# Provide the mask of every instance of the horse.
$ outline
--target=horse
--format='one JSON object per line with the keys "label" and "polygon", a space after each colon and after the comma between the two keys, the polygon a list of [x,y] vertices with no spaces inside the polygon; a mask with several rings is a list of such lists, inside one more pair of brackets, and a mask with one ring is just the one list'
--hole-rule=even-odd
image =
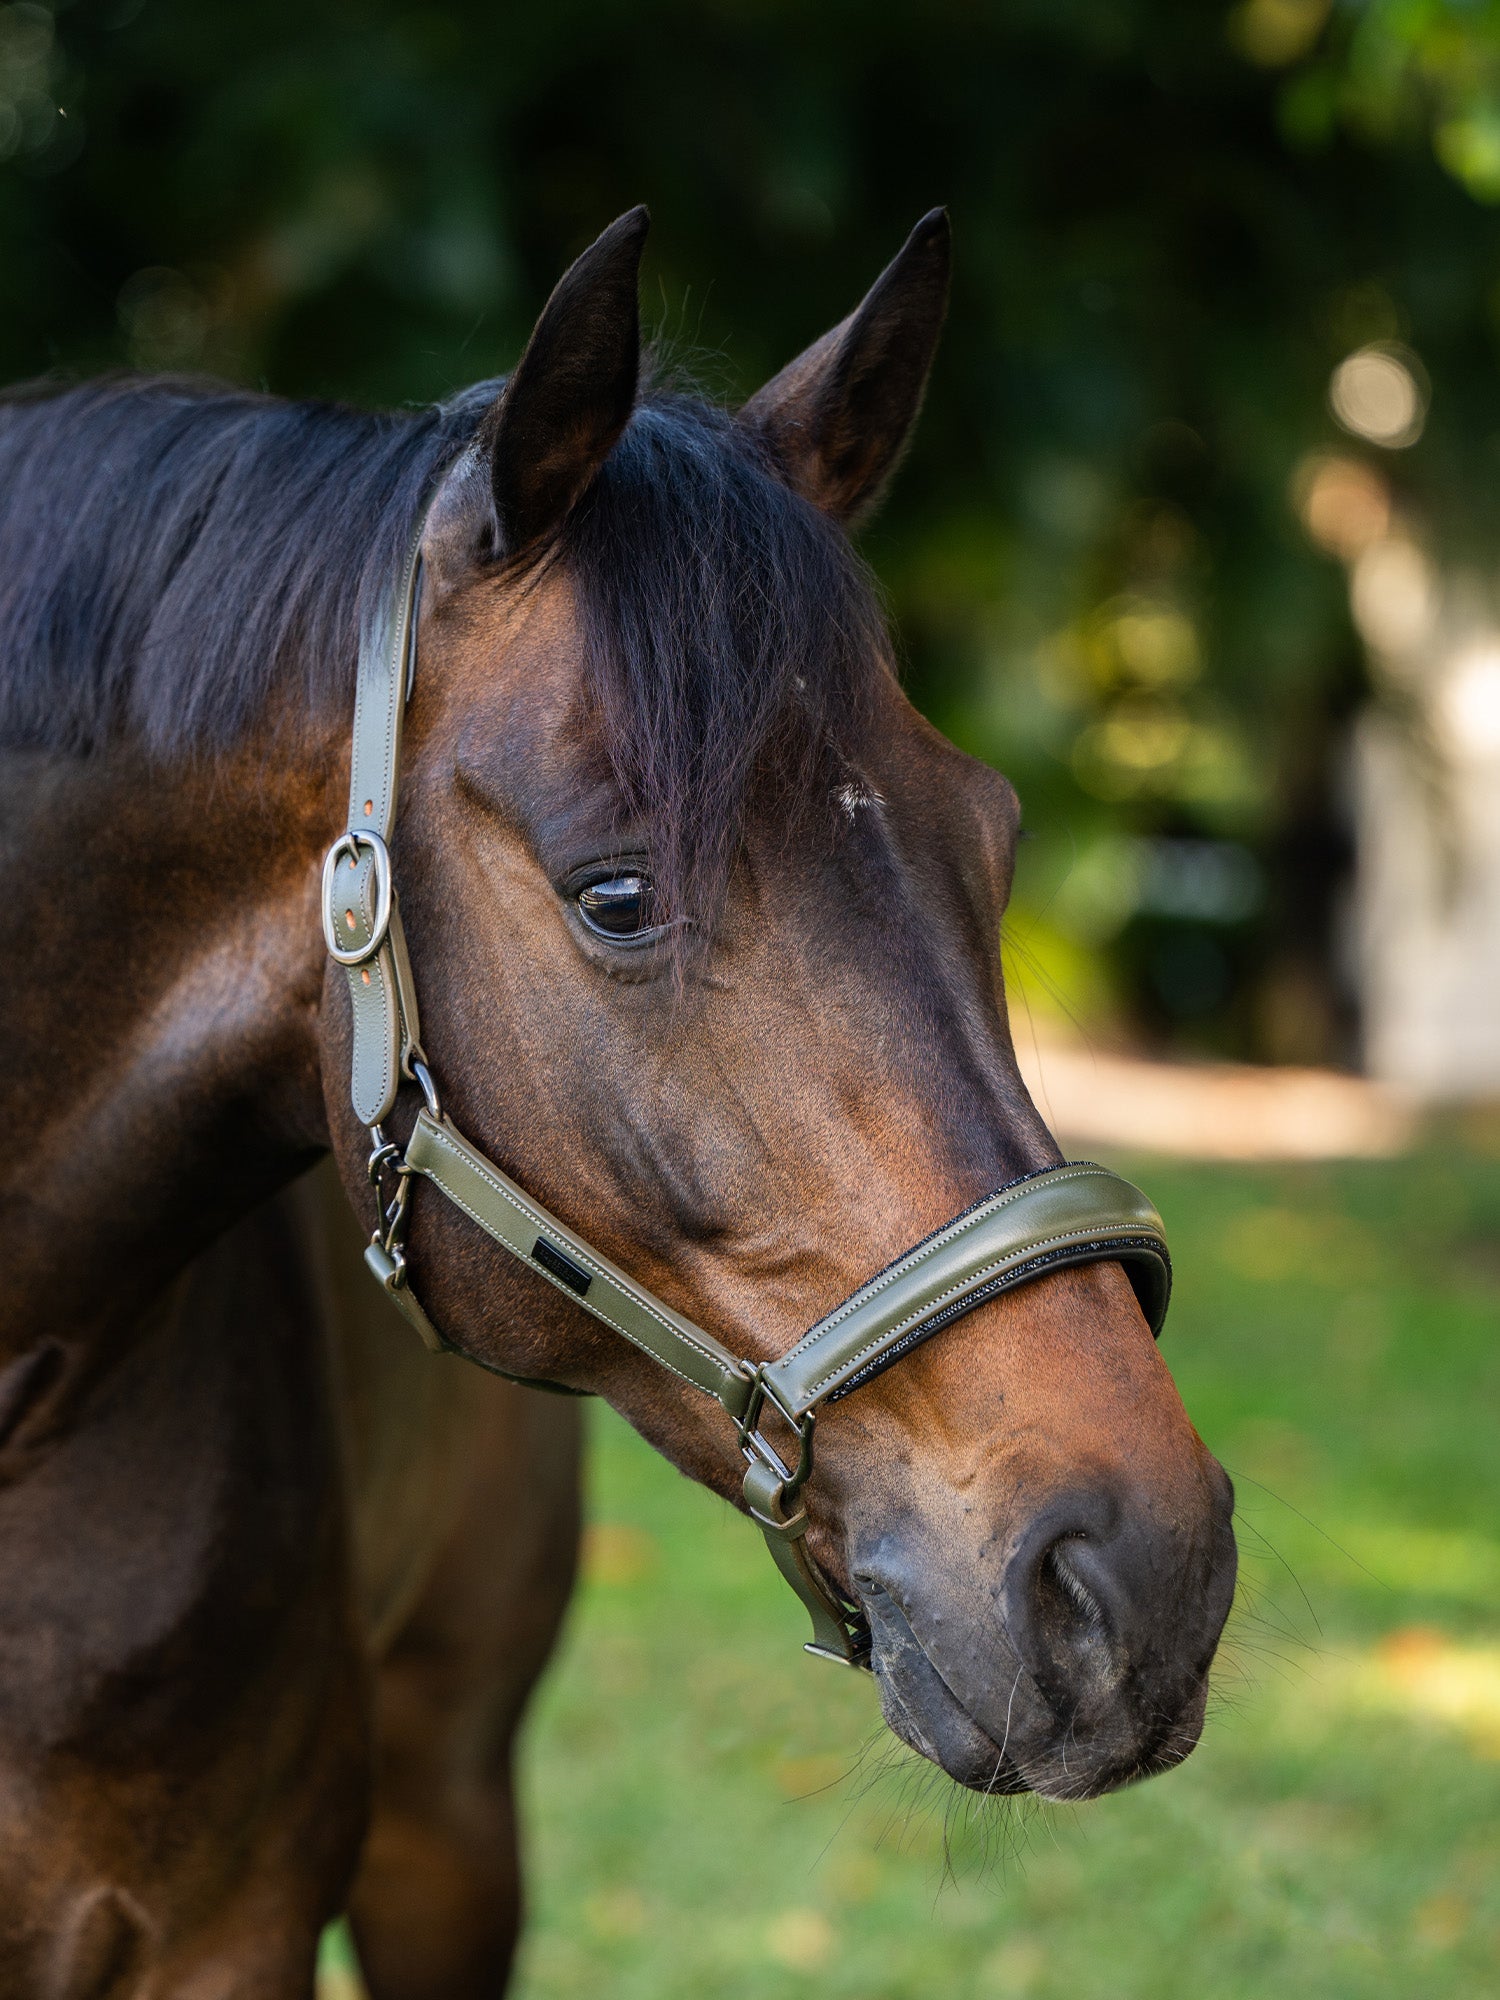
{"label": "horse", "polygon": [[[721,1333],[756,1381],[828,1310],[970,1204],[1061,1165],[1015,1063],[997,955],[1020,819],[1009,782],[947,742],[903,696],[877,595],[851,537],[888,485],[917,417],[947,306],[948,219],[926,217],[856,310],[733,412],[643,359],[637,300],[645,211],[612,224],[559,281],[513,371],[425,411],[381,415],[172,377],[24,385],[0,403],[0,683],[8,977],[0,1481],[0,1994],[63,2000],[310,1994],[319,1932],[346,1909],[374,2000],[467,2000],[503,1987],[521,1919],[512,1744],[570,1595],[578,1534],[579,1405],[504,1377],[600,1395],[689,1477],[738,1498],[744,1430],[418,1179],[405,1183],[402,1261],[426,1316],[471,1367],[427,1355],[363,1264],[371,1143],[349,1099],[359,980],[325,953],[319,870],[342,823],[360,645],[413,545],[420,563],[394,854],[402,920],[443,1105],[522,1189],[678,1315]],[[808,1563],[868,1633],[868,1664],[895,1736],[974,1791],[1082,1800],[1171,1767],[1193,1748],[1236,1571],[1229,1482],[1190,1423],[1122,1262],[1101,1255],[1002,1290],[819,1413],[818,1457],[799,1501]],[[410,1142],[426,1071],[393,1082],[387,1151]]]}

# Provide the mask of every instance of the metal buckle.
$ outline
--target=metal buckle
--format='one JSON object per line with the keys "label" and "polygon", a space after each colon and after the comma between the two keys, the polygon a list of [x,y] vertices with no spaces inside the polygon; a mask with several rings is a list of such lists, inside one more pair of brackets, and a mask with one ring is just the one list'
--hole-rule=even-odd
{"label": "metal buckle", "polygon": [[[343,833],[330,848],[323,863],[321,919],[325,941],[330,956],[345,967],[357,967],[375,956],[384,945],[389,931],[394,895],[390,852],[383,838],[372,831],[357,829]],[[340,943],[335,902],[335,877],[339,861],[347,855],[352,869],[357,869],[360,848],[367,848],[372,856],[375,879],[375,912],[369,941],[351,947]]]}
{"label": "metal buckle", "polygon": [[[783,1483],[785,1503],[793,1500],[810,1475],[813,1458],[813,1436],[816,1412],[812,1411],[800,1415],[787,1405],[773,1383],[767,1379],[764,1365],[747,1362],[741,1364],[742,1373],[751,1384],[752,1393],[744,1415],[738,1422],[738,1442],[747,1463],[758,1459],[777,1475]],[[796,1468],[788,1468],[774,1448],[757,1428],[762,1409],[768,1400],[798,1439],[799,1454]]]}

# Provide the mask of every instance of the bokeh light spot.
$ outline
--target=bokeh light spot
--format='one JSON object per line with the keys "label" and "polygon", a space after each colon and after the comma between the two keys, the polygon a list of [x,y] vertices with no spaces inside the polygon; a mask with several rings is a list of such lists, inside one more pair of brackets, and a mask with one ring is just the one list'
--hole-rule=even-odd
{"label": "bokeh light spot", "polygon": [[1386,655],[1409,652],[1427,639],[1434,621],[1436,594],[1431,568],[1421,550],[1404,537],[1394,536],[1373,543],[1358,559],[1351,580],[1351,606],[1356,626],[1368,645]]}
{"label": "bokeh light spot", "polygon": [[827,1962],[833,1951],[836,1940],[833,1926],[823,1912],[813,1909],[791,1909],[774,1918],[768,1928],[767,1945],[773,1959],[792,1970],[815,1970]]}
{"label": "bokeh light spot", "polygon": [[1440,697],[1440,715],[1450,752],[1468,761],[1487,761],[1500,757],[1500,638],[1473,646],[1452,663]]}
{"label": "bokeh light spot", "polygon": [[1266,68],[1283,68],[1308,53],[1317,39],[1330,10],[1328,0],[1245,0],[1230,13],[1227,28],[1229,39],[1238,52],[1255,65]]}
{"label": "bokeh light spot", "polygon": [[1311,540],[1327,551],[1348,562],[1386,534],[1391,520],[1390,493],[1383,478],[1371,467],[1347,455],[1319,453],[1302,460],[1292,480],[1292,502]]}
{"label": "bokeh light spot", "polygon": [[1330,381],[1329,398],[1333,413],[1345,430],[1386,448],[1397,449],[1412,445],[1422,434],[1426,413],[1426,394],[1413,356],[1392,346],[1373,345],[1358,350],[1339,364]]}

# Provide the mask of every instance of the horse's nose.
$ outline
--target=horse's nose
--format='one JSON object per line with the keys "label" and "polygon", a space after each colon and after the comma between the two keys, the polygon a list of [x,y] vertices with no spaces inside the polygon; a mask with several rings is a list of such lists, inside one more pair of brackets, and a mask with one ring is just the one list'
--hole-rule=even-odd
{"label": "horse's nose", "polygon": [[1220,1519],[1226,1529],[1231,1504],[1227,1481],[1219,1476],[1206,1513],[1213,1526],[1206,1549],[1190,1549],[1180,1525],[1121,1489],[1104,1484],[1076,1488],[1048,1499],[1014,1546],[1002,1583],[1001,1607],[1007,1634],[1019,1660],[1059,1722],[1100,1713],[1118,1697],[1126,1681],[1165,1668],[1195,1619],[1184,1616],[1183,1589],[1191,1571],[1217,1568]]}

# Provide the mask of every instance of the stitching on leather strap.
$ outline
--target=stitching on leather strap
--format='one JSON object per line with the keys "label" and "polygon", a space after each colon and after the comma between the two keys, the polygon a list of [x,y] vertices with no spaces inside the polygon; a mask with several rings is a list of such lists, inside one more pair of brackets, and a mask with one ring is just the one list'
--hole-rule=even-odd
{"label": "stitching on leather strap", "polygon": [[809,1385],[809,1392],[816,1396],[845,1369],[897,1340],[912,1325],[926,1321],[940,1311],[945,1302],[969,1291],[977,1280],[981,1283],[1002,1272],[1014,1258],[1042,1257],[1049,1249],[1060,1246],[1081,1248],[1090,1241],[1106,1244],[1115,1241],[1107,1232],[1112,1228],[1135,1229],[1136,1225],[1101,1225],[1092,1231],[1069,1231],[1032,1241],[1007,1252],[937,1295],[891,1326]]}
{"label": "stitching on leather strap", "polygon": [[382,831],[388,834],[393,804],[396,734],[405,696],[404,660],[398,657],[410,620],[410,589],[415,562],[420,559],[421,537],[419,532],[410,546],[401,574],[394,617],[384,606],[376,615],[386,623],[385,643],[379,650],[381,669],[357,674],[348,822],[351,829],[366,825],[359,796],[363,788],[358,758],[363,735],[362,722],[368,706],[367,692],[374,690],[380,696],[383,713],[381,717],[383,752],[379,777],[369,796],[379,799],[383,809],[379,816]]}
{"label": "stitching on leather strap", "polygon": [[1049,1186],[1098,1175],[1114,1178],[1107,1170],[1091,1164],[1046,1170],[1046,1175],[1034,1175],[989,1198],[947,1225],[921,1245],[905,1253],[801,1337],[781,1360],[792,1360],[854,1313],[901,1275],[918,1270],[922,1264],[954,1240],[1023,1197],[1035,1192],[1039,1181],[1048,1176]]}
{"label": "stitching on leather strap", "polygon": [[[351,998],[354,1038],[354,1078],[357,1086],[359,1070],[357,1057],[361,1039],[361,1022],[365,1023],[363,1038],[367,1049],[373,1039],[378,1041],[380,1066],[379,1116],[385,1114],[396,1078],[393,1067],[390,1026],[392,1009],[391,986],[387,983],[384,962],[389,946],[383,946],[373,961],[368,961],[371,972],[371,985],[366,989],[359,975],[362,967],[345,967]],[[399,1040],[399,1006],[396,1012]]]}
{"label": "stitching on leather strap", "polygon": [[[569,1233],[569,1254],[606,1284],[622,1292],[646,1316],[729,1380],[741,1380],[737,1373],[708,1348],[662,1317],[642,1295],[625,1291],[592,1251]],[[542,1233],[559,1225],[545,1211],[522,1201],[466,1150],[460,1150],[441,1127],[428,1122],[422,1130],[450,1157],[479,1177],[532,1228]],[[558,1282],[527,1254],[496,1234],[483,1218],[451,1188],[421,1167],[417,1167],[505,1249],[554,1282]],[[589,1300],[577,1300],[583,1309],[611,1326],[634,1344],[643,1346],[639,1336]],[[702,1387],[665,1356],[650,1348],[653,1358],[694,1387]]]}
{"label": "stitching on leather strap", "polygon": [[[1030,1257],[1013,1269],[998,1271],[970,1292],[927,1314],[911,1316],[903,1331],[858,1368],[852,1377],[836,1385],[824,1400],[836,1401],[860,1387],[928,1338],[993,1298],[1073,1262],[1123,1261],[1130,1252],[1148,1253],[1164,1265],[1170,1279],[1170,1257],[1158,1238],[1140,1235],[1110,1243],[1095,1236],[1069,1243],[1059,1250]],[[1069,1249],[1080,1254],[1075,1259],[1068,1256]]]}

